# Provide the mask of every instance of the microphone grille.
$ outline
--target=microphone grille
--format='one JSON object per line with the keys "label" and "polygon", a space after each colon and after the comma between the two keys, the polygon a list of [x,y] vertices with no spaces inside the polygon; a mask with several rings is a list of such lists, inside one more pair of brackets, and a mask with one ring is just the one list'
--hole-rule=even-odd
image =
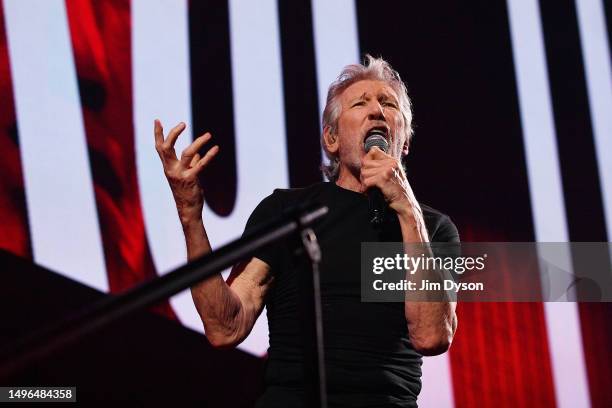
{"label": "microphone grille", "polygon": [[387,153],[389,148],[389,145],[385,136],[385,134],[382,130],[374,129],[369,132],[364,141],[364,149],[366,153],[372,148],[376,146],[377,147],[384,152]]}

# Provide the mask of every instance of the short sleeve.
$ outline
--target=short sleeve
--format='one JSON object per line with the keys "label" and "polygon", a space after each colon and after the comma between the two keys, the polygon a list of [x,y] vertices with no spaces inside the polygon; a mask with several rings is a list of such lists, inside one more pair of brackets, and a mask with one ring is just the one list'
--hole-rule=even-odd
{"label": "short sleeve", "polygon": [[443,215],[440,219],[433,235],[431,238],[434,254],[441,257],[451,257],[455,258],[461,256],[460,239],[458,229],[448,216]]}
{"label": "short sleeve", "polygon": [[[243,234],[244,235],[254,230],[259,226],[266,223],[280,215],[282,211],[282,206],[279,199],[279,194],[276,189],[272,194],[263,199],[252,212],[247,221]],[[280,252],[282,249],[282,245],[280,242],[276,242],[256,252],[253,256],[265,262],[272,270],[276,270],[279,262]]]}
{"label": "short sleeve", "polygon": [[432,242],[460,242],[460,239],[458,229],[448,216],[444,215],[441,219],[432,239],[431,238]]}

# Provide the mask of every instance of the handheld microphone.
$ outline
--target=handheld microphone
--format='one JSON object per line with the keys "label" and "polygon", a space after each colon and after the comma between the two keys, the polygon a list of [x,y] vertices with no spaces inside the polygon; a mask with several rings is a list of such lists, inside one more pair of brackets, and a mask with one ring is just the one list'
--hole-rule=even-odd
{"label": "handheld microphone", "polygon": [[[378,187],[372,187],[367,192],[369,202],[370,216],[371,217],[370,221],[372,225],[379,226],[383,223],[387,207],[387,204],[382,193]],[[381,150],[386,153],[388,152],[389,146],[388,142],[383,131],[379,129],[371,129],[368,133],[364,141],[364,149],[367,154],[370,150],[370,149],[376,146]]]}

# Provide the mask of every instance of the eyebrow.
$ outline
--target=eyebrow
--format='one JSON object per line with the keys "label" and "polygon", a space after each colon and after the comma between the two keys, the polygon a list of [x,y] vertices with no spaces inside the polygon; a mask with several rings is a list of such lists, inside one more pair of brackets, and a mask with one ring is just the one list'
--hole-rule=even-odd
{"label": "eyebrow", "polygon": [[[399,100],[393,94],[384,92],[379,96],[381,96],[383,100],[390,100],[397,104],[399,104]],[[352,104],[357,101],[361,100],[366,99],[366,96],[367,92],[363,92],[360,96],[353,98],[349,101],[349,104]]]}
{"label": "eyebrow", "polygon": [[357,97],[351,99],[350,102],[351,103],[356,102],[354,101],[365,99],[366,93],[365,91],[363,94]]}
{"label": "eyebrow", "polygon": [[391,100],[396,103],[399,103],[398,99],[392,94],[383,93],[382,95],[383,99],[388,100],[390,99]]}

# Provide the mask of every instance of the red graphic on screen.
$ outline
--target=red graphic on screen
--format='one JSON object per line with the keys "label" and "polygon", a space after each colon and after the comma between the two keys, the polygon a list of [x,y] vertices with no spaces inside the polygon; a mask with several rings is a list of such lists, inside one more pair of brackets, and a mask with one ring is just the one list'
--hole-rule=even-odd
{"label": "red graphic on screen", "polygon": [[[130,1],[121,0],[100,2],[84,0],[66,2],[80,93],[91,169],[110,288],[110,292],[121,292],[157,275],[146,237],[137,181],[132,100],[132,94]],[[169,317],[175,317],[169,303],[165,302],[156,309]]]}
{"label": "red graphic on screen", "polygon": [[3,7],[0,2],[0,153],[0,247],[23,257],[32,258],[28,224],[21,159],[19,151],[19,143],[13,94]]}

